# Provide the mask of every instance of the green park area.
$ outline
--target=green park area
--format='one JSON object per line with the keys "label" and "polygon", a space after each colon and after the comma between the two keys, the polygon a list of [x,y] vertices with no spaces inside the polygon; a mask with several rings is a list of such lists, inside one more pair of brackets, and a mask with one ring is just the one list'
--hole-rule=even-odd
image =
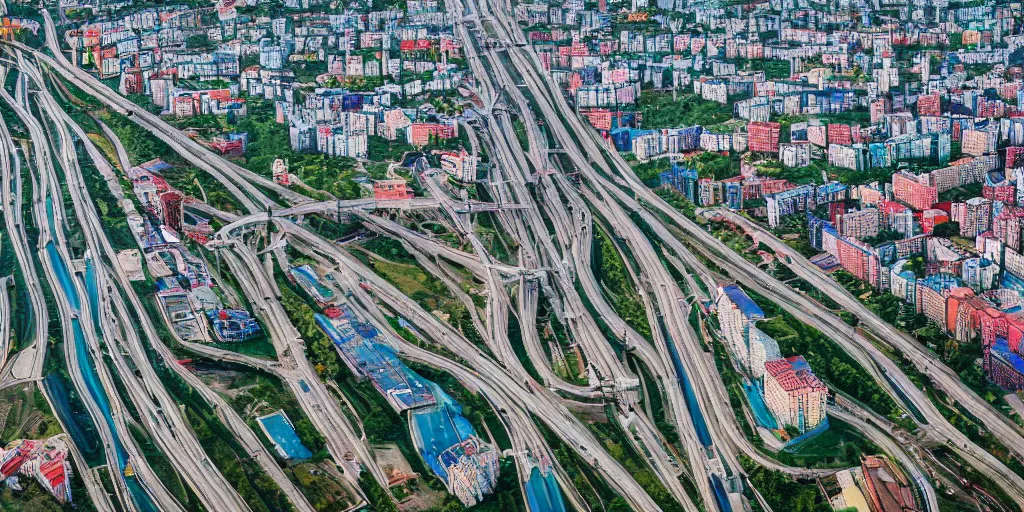
{"label": "green park area", "polygon": [[593,269],[609,302],[621,318],[643,336],[650,339],[651,335],[651,329],[644,306],[638,294],[636,287],[627,271],[625,262],[616,248],[616,245],[603,229],[594,229],[593,256]]}
{"label": "green park area", "polygon": [[700,125],[706,128],[710,126],[726,122],[732,120],[732,107],[704,99],[694,94],[682,94],[675,96],[670,93],[643,91],[637,102],[637,109],[642,117],[642,128],[647,129],[676,128]]}

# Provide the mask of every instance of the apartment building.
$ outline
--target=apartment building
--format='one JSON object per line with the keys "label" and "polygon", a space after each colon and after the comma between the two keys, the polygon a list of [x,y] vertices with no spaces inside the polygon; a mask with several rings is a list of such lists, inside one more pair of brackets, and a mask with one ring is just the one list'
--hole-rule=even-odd
{"label": "apartment building", "polygon": [[904,171],[902,171],[893,175],[892,181],[893,195],[895,199],[917,210],[923,210],[930,209],[932,205],[938,201],[938,192],[936,187],[925,185],[919,182],[917,177]]}
{"label": "apartment building", "polygon": [[766,404],[780,425],[796,427],[801,433],[814,428],[826,419],[826,402],[828,395],[828,389],[813,372],[802,355],[765,362],[764,385],[764,396]]}
{"label": "apartment building", "polygon": [[748,140],[748,148],[751,152],[774,153],[778,154],[781,125],[775,122],[752,122],[747,124]]}
{"label": "apartment building", "polygon": [[717,289],[716,309],[722,334],[729,349],[741,366],[749,372],[756,379],[763,377],[765,361],[779,358],[779,349],[776,341],[756,328],[755,323],[764,318],[764,312],[738,285],[731,284]]}
{"label": "apartment building", "polygon": [[964,202],[954,203],[951,208],[951,219],[955,222],[960,222],[960,234],[965,237],[972,238],[990,229],[992,224],[992,201],[983,197],[973,197]]}

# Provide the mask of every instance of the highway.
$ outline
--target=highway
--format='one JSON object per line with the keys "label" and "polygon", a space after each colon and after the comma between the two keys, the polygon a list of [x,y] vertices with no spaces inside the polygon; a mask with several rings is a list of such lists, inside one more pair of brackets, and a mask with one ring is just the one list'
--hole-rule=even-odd
{"label": "highway", "polygon": [[[105,266],[95,258],[105,255],[113,268],[118,266],[117,258],[104,233],[102,223],[85,186],[69,126],[77,129],[76,135],[97,167],[109,165],[85,134],[58,105],[46,88],[41,72],[21,57],[21,69],[39,88],[36,97],[42,112],[48,116],[57,136],[51,137],[58,155],[74,207],[74,213],[83,232],[93,267],[97,295],[82,295],[84,304],[101,301],[92,308],[82,307],[78,314],[86,326],[91,320],[100,326],[107,344],[117,340],[131,358],[131,366],[120,352],[115,351],[111,356],[129,395],[140,411],[148,411],[150,422],[145,426],[163,452],[182,455],[169,459],[183,479],[209,508],[219,510],[249,510],[248,506],[208,459],[174,400],[160,382],[145,353],[144,348],[134,329],[119,329],[116,325],[133,326],[119,293],[113,293],[113,288],[105,285],[110,279]],[[162,506],[174,509],[175,505],[169,495],[159,497],[166,492],[153,472],[148,479],[150,489],[155,489]],[[93,335],[95,329],[83,329],[94,350],[99,350],[99,342]],[[135,463],[136,472],[144,475],[148,471],[144,464]],[[106,365],[96,364],[101,376],[106,374]],[[120,285],[130,285],[125,277]],[[95,311],[100,318],[91,318]],[[134,367],[142,377],[132,372]]]}
{"label": "highway", "polygon": [[[343,269],[339,281],[366,305],[375,297],[403,314],[431,341],[459,356],[459,363],[403,342],[403,356],[449,371],[463,383],[481,391],[501,412],[518,452],[551,457],[531,418],[532,413],[596,468],[639,511],[659,508],[551,390],[534,384],[513,350],[506,331],[511,311],[524,329],[523,345],[547,387],[575,396],[615,398],[620,411],[615,420],[638,434],[629,438],[667,489],[690,512],[696,511],[695,497],[707,508],[715,501],[707,476],[743,476],[738,457],[745,454],[764,466],[799,477],[815,477],[827,472],[788,467],[766,457],[742,434],[711,354],[706,353],[688,320],[693,304],[668,271],[662,258],[684,271],[687,287],[697,295],[696,279],[713,289],[716,277],[690,252],[697,249],[740,282],[754,288],[838,342],[904,407],[903,395],[928,420],[921,428],[951,443],[954,449],[1024,505],[1024,481],[953,428],[896,365],[861,335],[814,302],[769,277],[664,202],[638,180],[626,163],[569,107],[557,85],[543,77],[536,53],[525,42],[507,4],[494,0],[478,0],[465,6],[458,0],[446,0],[446,8],[455,16],[482,101],[483,143],[497,164],[489,185],[498,202],[461,205],[431,175],[424,176],[432,197],[404,203],[405,209],[440,209],[473,247],[472,255],[368,212],[378,205],[372,200],[315,202],[215,156],[156,117],[141,110],[65,60],[49,15],[44,19],[53,58],[34,52],[36,58],[79,87],[151,131],[238,197],[249,214],[232,218],[214,242],[271,335],[280,360],[266,365],[292,389],[306,413],[324,435],[337,464],[356,461],[344,475],[356,490],[359,464],[386,488],[386,477],[373,461],[367,447],[305,357],[301,340],[282,308],[272,275],[242,237],[273,223],[294,245]],[[474,321],[495,357],[489,356],[335,245],[285,218],[309,215],[331,216],[343,212],[356,216],[370,228],[403,241],[429,272],[437,276],[474,312]],[[982,421],[1011,451],[1022,454],[1021,430],[974,394],[920,345],[873,316],[852,295],[837,298],[875,333],[905,354],[922,357],[916,363],[954,398],[972,407],[980,401]],[[652,334],[648,340],[624,321],[606,299],[590,261],[594,224],[606,226],[646,309]],[[601,384],[599,389],[567,383],[556,376],[536,334],[535,313],[542,292],[556,307]],[[636,408],[638,380],[611,347],[618,341],[657,378],[652,389],[665,396],[666,415],[680,434],[687,461],[680,461],[647,416]],[[519,266],[494,262],[467,221],[467,211],[491,211],[520,246]],[[838,409],[833,414],[852,423],[906,466],[925,495],[930,512],[936,512],[934,493],[914,461],[885,433],[857,416]],[[485,282],[489,291],[482,325],[473,303],[446,274],[439,257],[461,265]],[[124,326],[127,310],[117,293],[100,295],[122,314],[103,319],[114,340],[145,358]],[[793,271],[823,289],[846,293],[840,286],[795,254]],[[89,218],[87,236],[92,254],[107,254],[101,227]],[[485,21],[498,31],[498,42],[481,55],[476,52]],[[525,152],[516,137],[509,112],[514,106],[525,126],[529,143]],[[572,165],[553,162],[541,121]],[[145,377],[129,385],[129,395],[141,397],[159,385]],[[689,496],[679,480],[684,462],[700,496]],[[679,383],[684,373],[692,384],[696,402],[688,402]],[[207,498],[221,510],[233,510],[229,494]],[[120,271],[99,266],[101,279],[121,282]],[[558,474],[570,503],[579,498],[560,470]],[[177,449],[163,434],[160,423],[148,426],[169,449]],[[272,189],[292,205],[277,205],[260,190]],[[199,489],[218,475],[206,474],[190,484]],[[366,313],[388,331],[376,308],[366,307]],[[73,194],[76,207],[92,204],[86,195]],[[595,317],[600,318],[618,340],[608,339]],[[788,246],[772,239],[773,249],[785,256]],[[196,349],[218,359],[231,360],[231,355]],[[564,174],[578,172],[582,184],[574,185]],[[127,363],[119,356],[113,359],[121,374]],[[122,167],[128,155],[115,143]],[[257,364],[249,358],[235,357],[236,363]],[[518,284],[513,301],[506,285]],[[52,113],[57,127],[69,122]],[[5,151],[17,159],[13,141]],[[239,419],[227,418],[227,423],[237,429]],[[520,472],[530,466],[519,456]],[[369,283],[372,293],[361,289],[359,283]],[[198,206],[211,215],[217,209]]]}
{"label": "highway", "polygon": [[11,343],[11,326],[12,320],[11,315],[10,296],[9,294],[14,280],[13,275],[0,277],[0,370],[6,367],[8,361],[9,353],[12,348]]}
{"label": "highway", "polygon": [[195,166],[207,172],[216,179],[251,212],[259,211],[269,206],[274,207],[279,206],[264,194],[259,188],[270,190],[293,204],[307,202],[311,199],[269,179],[247,170],[213,153],[155,115],[134,105],[87,72],[75,66],[64,56],[59,35],[47,10],[41,10],[47,45],[54,57],[47,56],[41,52],[34,52],[35,58],[51,67],[64,78],[98,99],[113,110],[125,115],[131,112],[130,119],[152,133],[157,135],[173,149]]}
{"label": "highway", "polygon": [[213,246],[224,246],[230,249],[222,251],[222,255],[255,310],[254,314],[263,321],[277,352],[282,368],[277,372],[282,377],[310,420],[325,437],[329,450],[337,465],[354,464],[343,468],[344,477],[354,489],[358,489],[359,472],[357,465],[361,464],[388,493],[388,477],[374,460],[367,445],[349,422],[336,399],[330,393],[322,380],[305,355],[304,343],[299,333],[291,323],[281,304],[271,278],[252,250],[239,239],[227,241],[214,241]]}
{"label": "highway", "polygon": [[[614,331],[623,332],[626,345],[631,348],[642,347],[638,353],[652,371],[658,375],[663,382],[674,382],[675,373],[668,358],[667,340],[656,331],[656,337],[660,345],[659,350],[652,350],[650,344],[622,322],[606,303],[601,314],[607,323],[610,319],[618,323]],[[718,460],[706,459],[701,463],[703,450],[694,438],[693,429],[681,391],[678,387],[669,385],[666,389],[671,410],[675,413],[675,422],[680,432],[688,441],[693,474],[702,474],[706,471],[726,475]],[[578,259],[582,261],[589,261],[589,223],[585,207],[577,207],[580,215],[575,223],[568,221],[569,215],[557,212],[557,206],[563,202],[558,200],[556,196],[551,196],[542,203],[557,226],[561,220],[562,229],[555,230],[564,247],[570,247],[576,243],[572,234],[576,231],[572,226],[583,226],[582,237],[586,242],[579,245],[585,249]],[[678,305],[682,296],[678,292],[672,294],[662,287],[663,292],[658,299],[658,304],[667,305],[667,315],[674,321],[667,324],[671,330],[675,327],[672,339],[688,341],[695,349],[697,353],[702,353],[693,338],[686,321],[679,313]],[[721,403],[727,403],[724,388],[720,384],[715,390],[720,392],[715,399],[705,399],[702,405],[705,410],[712,409],[723,419],[724,426],[734,426],[727,434],[733,445],[738,445],[760,462],[764,457],[754,449],[735,426],[735,419],[731,415],[731,409],[721,413],[715,409]],[[633,224],[618,209],[598,206],[597,210],[603,214],[619,214],[615,219],[616,226],[633,230],[631,239],[634,244],[648,244],[643,234],[638,232]],[[672,281],[660,263],[650,250],[641,247],[641,253],[649,257],[646,261],[646,271],[649,275],[652,271],[656,277],[647,277],[648,282],[664,283]],[[597,286],[592,279],[592,271],[587,268],[578,272],[582,279],[591,302],[597,302],[600,309],[603,302]],[[536,135],[536,130],[531,129],[539,124],[529,118],[531,108],[527,106],[520,106],[520,113],[527,115],[525,123],[531,136],[530,145],[531,153],[539,152],[543,138]],[[569,137],[557,137],[580,168],[590,165],[581,153],[571,148],[572,142]],[[730,450],[730,443],[717,444],[719,450],[727,453],[730,468],[738,469],[735,453]],[[713,365],[710,361],[700,367],[703,374],[713,381],[718,377]],[[710,490],[703,478],[695,478],[706,502],[712,499]],[[506,75],[507,84],[504,90],[509,91],[513,97],[519,96],[517,84]],[[807,471],[796,468],[786,468],[778,464],[773,465],[794,474],[807,474]],[[530,78],[521,68],[519,74],[529,87]],[[646,294],[642,294],[652,317],[651,325],[656,325]],[[547,169],[546,163],[535,163],[534,168]],[[494,66],[498,76],[503,76],[502,66]],[[557,124],[548,116],[546,126]],[[540,100],[538,90],[532,90],[535,99]],[[538,182],[543,185],[546,180],[543,174]],[[587,198],[593,202],[597,198],[592,195]],[[558,127],[554,125],[553,129],[558,133]],[[615,234],[621,235],[619,228]],[[687,373],[692,373],[692,369],[688,369]],[[563,255],[567,252],[572,252],[563,250]],[[520,100],[521,105],[526,102]]]}
{"label": "highway", "polygon": [[[580,120],[568,107],[561,96],[561,92],[549,84],[536,83],[532,78],[538,74],[539,66],[531,68],[528,58],[518,57],[519,52],[528,53],[528,49],[511,48],[508,52],[513,62],[518,64],[519,75],[523,77],[548,120],[547,126],[551,126],[562,143],[567,146],[574,145],[573,138],[558,134],[562,126],[553,106],[545,105],[542,98],[549,95],[585,148],[585,153],[598,159],[593,163],[605,170],[605,175],[614,177],[615,185],[611,184],[602,176],[593,171],[591,165],[581,165],[580,170],[595,182],[604,185],[604,190],[616,197],[617,202],[632,199],[631,195],[642,198],[644,203],[656,205],[658,214],[666,214],[666,210],[677,217],[681,217],[636,179],[632,172],[617,155],[608,152],[608,157],[616,164],[617,172],[613,172],[606,161],[603,143],[597,141],[593,131]],[[1007,472],[997,461],[990,460],[985,463],[991,472],[998,474],[1004,479],[1002,483],[1004,488],[1010,488],[1014,485],[1015,477]],[[692,256],[685,251],[679,251],[677,246],[676,251],[678,256],[688,261],[692,268],[700,268],[699,262],[694,262]],[[660,220],[646,212],[640,212],[648,214],[643,218],[649,224],[660,224]],[[713,388],[717,387],[713,379],[700,378],[695,381],[707,383]],[[644,210],[643,206],[633,199],[632,211],[637,212]],[[736,436],[728,436],[739,444],[743,442]],[[957,433],[947,432],[952,439],[958,439]],[[733,254],[731,259],[743,260]],[[977,454],[981,458],[985,458],[985,454]],[[514,28],[514,24],[509,21],[508,25]],[[679,225],[683,222],[673,218]],[[529,53],[536,63],[536,57]],[[659,299],[659,303],[664,304],[664,300]],[[573,153],[570,147],[568,153]]]}
{"label": "highway", "polygon": [[[810,323],[835,339],[864,364],[861,350],[872,354],[872,359],[883,368],[886,376],[900,384],[901,392],[910,393],[917,408],[927,412],[929,423],[965,457],[996,481],[1011,496],[1020,503],[1024,482],[993,457],[971,443],[942,417],[921,391],[916,389],[896,366],[869,343],[850,329],[846,337],[853,337],[856,344],[846,343],[841,334],[834,331],[848,326],[818,305],[811,304],[787,287],[779,283],[727,248],[722,243],[668,205],[643,185],[617,153],[604,151],[593,132],[569,108],[561,97],[552,95],[560,100],[555,102],[570,126],[575,125],[575,132],[593,154],[603,155],[615,165],[614,173],[604,158],[597,160],[596,165],[607,169],[607,174],[613,176],[618,186],[605,188],[643,216],[653,228],[658,229],[661,220],[645,210],[648,205],[699,241],[694,245],[703,252],[713,249],[723,255],[716,263],[727,265],[730,275],[751,287],[764,283],[777,288],[780,293],[787,294],[792,301],[779,301],[790,311],[806,322],[807,311],[828,319]],[[877,371],[873,373],[885,389],[892,390],[892,386],[880,382],[885,380]],[[688,251],[676,249],[676,255],[687,261]],[[665,237],[663,241],[673,246],[672,239]],[[1020,450],[1021,443],[1017,442],[1012,449]],[[871,372],[875,365],[865,365]],[[778,298],[777,294],[769,294],[769,298]],[[630,201],[634,197],[641,199],[643,204],[635,200]],[[700,262],[692,262],[691,268]]]}
{"label": "highway", "polygon": [[[33,334],[32,340],[0,374],[0,389],[26,382],[35,382],[40,392],[54,410],[51,397],[41,382],[44,358],[46,353],[48,331],[42,327],[48,325],[48,314],[39,276],[32,261],[22,216],[22,194],[23,186],[21,175],[23,161],[7,126],[7,121],[0,116],[0,168],[2,172],[0,199],[3,205],[6,235],[11,237],[17,263],[25,277],[32,316]],[[98,473],[87,466],[84,458],[74,443],[67,443],[71,447],[72,463],[83,481],[93,503],[99,512],[113,512],[115,508],[101,481]],[[62,417],[56,416],[65,432],[70,431]],[[13,99],[3,90],[3,100],[13,103]],[[0,66],[0,75],[6,77],[8,68]],[[34,196],[40,193],[36,187],[32,187]]]}
{"label": "highway", "polygon": [[[31,249],[28,244],[22,212],[23,183],[21,178],[22,162],[19,149],[15,144],[7,125],[7,121],[0,115],[0,165],[3,173],[2,188],[0,192],[3,207],[6,234],[11,238],[17,262],[23,273],[28,290],[32,315],[33,339],[0,374],[0,386],[6,386],[42,378],[42,370],[46,351],[48,334],[44,326],[48,325],[48,315],[40,278],[31,257]],[[5,90],[0,93],[0,98],[11,104],[14,100]],[[38,194],[38,188],[32,187],[33,195]],[[7,71],[5,66],[1,74],[6,77]]]}
{"label": "highway", "polygon": [[[309,512],[313,510],[305,496],[284,472],[270,453],[246,422],[223,397],[214,391],[198,377],[186,369],[175,363],[176,358],[158,334],[152,319],[145,315],[138,315],[141,319],[141,327],[149,343],[158,353],[167,367],[201,395],[205,401],[211,405],[219,417],[245,449],[282,490],[292,504],[299,511]],[[123,271],[117,268],[116,276],[122,290],[124,290],[131,308],[137,311],[145,311],[143,306]],[[111,248],[105,247],[108,258],[116,269],[119,263]],[[127,305],[122,301],[115,301],[122,318],[127,318]],[[117,180],[107,183],[115,187],[114,194],[123,193]],[[159,381],[146,381],[148,386],[160,386]],[[145,357],[145,354],[136,353],[136,357]],[[168,330],[176,337],[172,328]],[[102,169],[104,161],[98,164]],[[349,488],[349,492],[359,493]],[[184,344],[183,340],[177,339],[178,342]],[[126,328],[126,332],[133,332]]]}
{"label": "highway", "polygon": [[[40,230],[40,257],[46,277],[56,298],[65,341],[63,345],[71,379],[95,424],[106,453],[108,467],[121,503],[133,510],[143,506],[150,499],[165,505],[167,510],[182,510],[161,485],[150,488],[141,496],[135,493],[135,499],[129,497],[132,493],[126,480],[121,473],[122,461],[120,451],[124,451],[127,460],[135,462],[141,481],[159,484],[147,463],[134,455],[140,452],[132,439],[119,436],[117,432],[125,432],[123,407],[113,390],[109,373],[105,372],[91,349],[96,346],[93,329],[84,329],[80,338],[72,328],[82,312],[77,304],[72,304],[67,287],[78,300],[85,294],[81,283],[73,278],[63,284],[57,274],[58,265],[71,268],[71,259],[67,250],[63,227],[66,223],[60,209],[52,208],[53,229],[47,216],[51,199],[55,194],[60,197],[58,185],[48,144],[55,141],[43,130],[42,124],[28,110],[28,87],[22,74],[16,91],[17,101],[4,91],[3,98],[12,108],[28,131],[33,141],[47,141],[33,144],[33,160],[38,176],[37,186],[33,186],[35,226]],[[90,366],[95,368],[102,392],[94,393],[90,389],[81,370]],[[86,348],[80,351],[79,343],[86,343]],[[54,250],[49,254],[44,246]]]}
{"label": "highway", "polygon": [[[672,368],[666,335],[675,340],[683,340],[685,318],[681,318],[678,305],[682,295],[677,291],[673,293],[664,283],[672,283],[671,278],[653,253],[646,238],[616,205],[604,203],[595,195],[584,189],[585,198],[614,226],[616,235],[627,237],[647,283],[662,283],[661,287],[646,285],[647,293],[654,293],[666,319],[665,325],[669,328],[669,333],[661,333],[658,329],[653,309],[648,309],[657,344],[657,350],[651,350],[651,345],[618,319],[628,347],[636,348],[650,370],[660,377],[662,382],[675,382],[675,373]],[[671,412],[675,415],[674,423],[687,442],[693,474],[719,473],[723,478],[727,475],[717,457],[705,458],[703,448],[698,440],[680,387],[666,385],[665,389]],[[549,116],[545,124],[555,131],[557,139],[580,170],[590,165],[583,153],[575,149],[571,138],[559,136],[559,123]],[[711,503],[714,499],[706,478],[693,478],[705,502]],[[601,296],[591,276],[584,279],[592,302]],[[739,465],[733,453],[728,453],[731,468],[737,469]],[[535,100],[542,103],[544,98],[537,91],[531,88]],[[589,232],[585,227],[582,233],[588,242],[582,246],[589,250]],[[602,315],[609,318],[617,318],[608,306]],[[531,77],[523,76],[520,69],[520,75],[529,87]],[[724,452],[728,445],[720,444],[717,448]],[[545,206],[554,207],[554,201],[545,201]],[[517,86],[509,77],[509,88]],[[589,259],[588,252],[578,259],[584,260]],[[539,146],[537,142],[531,141],[531,149]],[[593,275],[588,269],[577,273]],[[710,405],[706,403],[701,406],[706,412]],[[686,368],[687,373],[693,375],[693,368]],[[525,112],[531,109],[520,107]]]}
{"label": "highway", "polygon": [[[254,299],[260,314],[264,316],[275,333],[279,346],[283,344],[293,355],[302,353],[293,329],[288,323],[279,304],[272,296],[273,286],[269,284],[267,277],[257,270],[259,266],[253,255],[248,253],[245,248],[235,246],[226,258],[229,265],[233,265],[235,272],[239,276],[247,295]],[[219,179],[229,191],[238,195],[246,208],[252,213],[256,213],[266,206],[278,207],[265,199],[258,191],[235,182],[248,183],[238,177],[242,174],[226,165],[224,169],[218,169],[204,163],[203,159],[209,156],[198,152],[191,152],[186,143],[175,140],[181,135],[167,127],[162,127],[146,118],[145,113],[133,112],[132,118],[137,121],[142,118],[141,124],[161,135],[173,149],[181,152],[196,165]],[[657,510],[657,505],[651,502],[649,496],[639,489],[626,472],[612,459],[606,454],[600,444],[586,428],[573,418],[574,431],[569,439],[580,438],[584,440],[580,450],[588,446],[605,472],[612,473],[616,478],[609,479],[637,508],[645,510]],[[102,98],[111,108],[127,113],[128,107],[101,86],[90,83],[91,77],[80,70],[60,66],[65,63],[58,47],[55,52],[59,55],[56,60],[37,53],[36,58],[55,68],[63,76],[88,92]],[[337,431],[349,428],[341,415],[329,410],[318,410],[316,411],[307,411],[312,419],[335,423],[325,426],[322,422],[318,427],[326,432],[329,439],[352,436],[331,436],[332,430]],[[101,320],[106,328],[119,333],[110,338],[124,344],[131,354],[131,346],[135,344],[128,333],[130,329],[119,327],[128,324],[124,318],[118,320],[114,317]],[[386,480],[374,466],[364,448],[358,442],[349,449],[357,453],[356,457],[368,465],[376,478],[386,484]],[[212,497],[200,492],[209,503],[210,509],[223,510],[234,510],[243,508],[232,506],[226,502],[216,503],[218,499],[231,500],[231,493],[219,496],[214,492]],[[309,384],[322,384],[306,360],[297,361],[297,371],[306,376]],[[548,416],[545,421],[562,432],[563,437],[567,437],[563,426],[565,418],[571,418],[570,414],[559,406],[557,414],[561,416],[557,420]],[[134,396],[143,392],[148,385],[149,379],[143,376],[140,381],[129,385],[128,394]],[[526,433],[520,438],[522,443],[528,443],[528,433],[533,432],[531,452],[541,452],[539,437],[535,435],[535,429],[525,428]],[[100,236],[101,230],[98,225],[94,225],[92,234],[87,233],[90,242],[90,251],[97,255],[102,252],[91,236]],[[329,403],[331,397],[324,391],[317,391],[324,394],[310,401],[314,407]],[[110,308],[117,311],[118,294],[113,294],[107,291],[102,300],[110,300],[113,304]],[[73,198],[75,202],[76,210],[80,210],[81,202],[84,196],[78,193],[72,182]],[[515,384],[517,394],[534,395],[533,391]],[[548,405],[558,403],[556,398],[546,390],[542,390],[548,401]],[[56,38],[52,26],[52,22],[48,22],[49,39],[52,46]],[[108,282],[102,277],[106,271],[103,265],[97,265],[100,282]],[[86,225],[91,224],[93,219],[88,219],[84,211],[76,211],[77,215],[87,220]],[[607,367],[610,375],[620,367],[616,362]],[[335,456],[340,462],[347,451],[336,450]],[[119,366],[127,362],[123,357],[115,358],[114,364]],[[522,422],[529,416],[522,416],[526,413],[522,410],[516,421]],[[505,380],[503,384],[507,386],[517,381],[504,376]],[[160,435],[156,435],[158,442],[169,442]],[[173,509],[172,503],[166,501],[166,509]],[[161,431],[162,427],[150,425],[154,430]],[[596,326],[591,325],[592,333],[597,334]],[[491,275],[496,271],[492,268],[485,271]],[[353,478],[354,472],[347,472],[348,478]],[[140,467],[140,473],[146,473],[145,467]],[[264,298],[261,305],[259,297],[262,293]],[[624,375],[620,375],[615,381],[621,381]],[[126,339],[118,341],[118,334]],[[195,475],[201,475],[203,472],[196,470]],[[251,271],[252,275],[246,274],[245,269]],[[502,371],[495,368],[497,374],[502,374]],[[510,401],[508,406],[512,407],[515,402]],[[91,318],[83,314],[87,322]],[[543,411],[544,407],[538,407],[537,411]],[[203,485],[194,481],[192,485]],[[569,492],[570,499],[575,493]],[[58,210],[58,218],[63,219]],[[313,385],[314,390],[320,386]],[[574,449],[578,446],[572,442]],[[295,380],[288,382],[294,385]],[[195,476],[201,480],[206,479]],[[593,336],[595,340],[600,338]],[[469,348],[463,345],[463,349]],[[304,401],[300,396],[300,402]],[[326,416],[326,420],[320,418]],[[65,141],[69,138],[65,136]],[[58,231],[57,236],[61,236]]]}
{"label": "highway", "polygon": [[[371,286],[374,295],[397,310],[425,336],[431,341],[451,351],[468,363],[487,386],[481,388],[491,400],[497,402],[502,394],[509,407],[521,408],[536,416],[586,460],[594,460],[596,470],[603,473],[608,483],[637,509],[655,511],[660,509],[629,475],[627,471],[604,450],[603,446],[585,426],[562,405],[560,399],[553,393],[540,386],[530,385],[515,380],[493,360],[481,354],[479,350],[459,333],[435,317],[360,262],[328,241],[293,224],[278,221],[277,225],[289,235],[292,244],[306,246],[306,252],[315,251],[341,267],[339,279],[357,279]],[[433,354],[431,365],[447,368],[456,363]],[[405,353],[424,352],[411,346],[402,346]],[[349,288],[358,287],[358,282]]]}

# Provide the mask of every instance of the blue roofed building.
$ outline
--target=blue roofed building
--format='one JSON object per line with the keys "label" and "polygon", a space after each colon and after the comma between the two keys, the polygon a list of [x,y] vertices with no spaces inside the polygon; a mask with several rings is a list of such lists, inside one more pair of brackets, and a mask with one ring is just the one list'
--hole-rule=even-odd
{"label": "blue roofed building", "polygon": [[755,323],[765,317],[763,310],[737,285],[731,284],[719,288],[716,306],[720,328],[727,346],[743,367],[756,379],[763,375],[765,361],[779,357],[779,350],[776,342],[756,328]]}
{"label": "blue roofed building", "polygon": [[984,360],[984,365],[990,380],[1005,389],[1016,390],[1024,389],[1024,358],[1012,350],[1007,339],[1000,337],[985,351]]}
{"label": "blue roofed building", "polygon": [[221,342],[240,342],[249,340],[256,336],[261,329],[256,319],[251,316],[247,311],[222,309],[214,309],[206,312],[211,322],[216,339]]}

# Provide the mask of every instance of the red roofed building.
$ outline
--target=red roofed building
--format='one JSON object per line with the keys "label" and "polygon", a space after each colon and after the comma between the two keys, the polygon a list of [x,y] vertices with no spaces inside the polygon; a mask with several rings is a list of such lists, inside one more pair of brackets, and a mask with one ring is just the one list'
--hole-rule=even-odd
{"label": "red roofed building", "polygon": [[765,362],[764,395],[766,403],[780,425],[793,425],[802,432],[812,429],[825,420],[828,389],[814,374],[802,355]]}
{"label": "red roofed building", "polygon": [[933,231],[935,226],[949,221],[949,214],[941,209],[928,209],[923,212],[921,218],[921,224],[924,234],[931,234]]}
{"label": "red roofed building", "polygon": [[611,129],[612,121],[612,116],[610,111],[606,109],[592,109],[594,110],[585,111],[584,114],[595,129],[606,131]]}
{"label": "red roofed building", "polygon": [[1018,146],[1012,146],[1006,148],[1005,165],[1005,169],[1012,169],[1016,167],[1017,160],[1024,154],[1024,147]]}
{"label": "red roofed building", "polygon": [[1008,325],[1007,316],[1001,311],[993,307],[988,307],[979,312],[978,320],[983,346],[988,346],[994,343],[997,337],[1006,338],[1007,336]]}
{"label": "red roofed building", "polygon": [[413,191],[409,189],[405,180],[401,179],[393,179],[391,180],[383,180],[375,181],[373,186],[374,194],[374,198],[379,201],[398,200],[405,200],[412,199],[414,195]]}
{"label": "red roofed building", "polygon": [[1016,204],[1016,187],[1008,182],[1003,182],[1004,184],[995,186],[985,185],[982,190],[982,196],[987,199],[994,201],[1000,201],[1006,204]]}
{"label": "red roofed building", "polygon": [[794,187],[788,180],[782,179],[761,179],[761,189],[762,195],[767,195],[779,193]]}
{"label": "red roofed building", "polygon": [[876,512],[915,512],[919,510],[915,501],[914,490],[900,469],[883,456],[866,456],[862,462],[862,471],[871,511]]}
{"label": "red roofed building", "polygon": [[216,137],[210,142],[210,147],[218,152],[222,155],[226,155],[238,157],[244,153],[245,148],[243,139],[239,138],[234,140],[230,140],[224,137]]}
{"label": "red roofed building", "polygon": [[455,124],[426,123],[413,123],[407,128],[408,139],[408,143],[417,146],[422,146],[427,145],[430,141],[431,137],[435,137],[439,139],[450,139],[455,137],[457,132]]}
{"label": "red roofed building", "polygon": [[853,139],[851,127],[849,125],[839,124],[829,124],[827,130],[827,137],[829,145],[834,144],[849,145],[853,144]]}
{"label": "red roofed building", "polygon": [[939,94],[932,94],[930,95],[923,95],[919,96],[917,104],[918,116],[941,116],[941,102]]}
{"label": "red roofed building", "polygon": [[846,270],[861,280],[867,281],[873,285],[877,285],[879,272],[875,263],[875,258],[873,253],[865,247],[858,245],[855,241],[844,237],[836,238],[836,248],[840,265]]}
{"label": "red roofed building", "polygon": [[970,341],[980,332],[980,313],[988,308],[988,303],[981,298],[976,296],[971,288],[965,287],[958,287],[950,290],[946,303],[946,330],[957,340],[963,342]]}
{"label": "red roofed building", "polygon": [[0,454],[0,478],[5,479],[19,472],[24,464],[32,457],[33,453],[40,445],[39,441],[29,440],[16,440],[6,447]]}
{"label": "red roofed building", "polygon": [[[69,465],[63,452],[55,452],[55,456],[40,463],[36,475],[37,481],[62,503],[66,503],[71,501],[71,486],[69,482],[70,470]],[[45,458],[49,454],[43,454]]]}
{"label": "red roofed building", "polygon": [[33,477],[61,503],[68,503],[72,500],[70,483],[71,467],[67,460],[67,445],[63,439],[55,437],[45,441],[21,439],[13,441],[0,450],[0,483],[17,474]]}

